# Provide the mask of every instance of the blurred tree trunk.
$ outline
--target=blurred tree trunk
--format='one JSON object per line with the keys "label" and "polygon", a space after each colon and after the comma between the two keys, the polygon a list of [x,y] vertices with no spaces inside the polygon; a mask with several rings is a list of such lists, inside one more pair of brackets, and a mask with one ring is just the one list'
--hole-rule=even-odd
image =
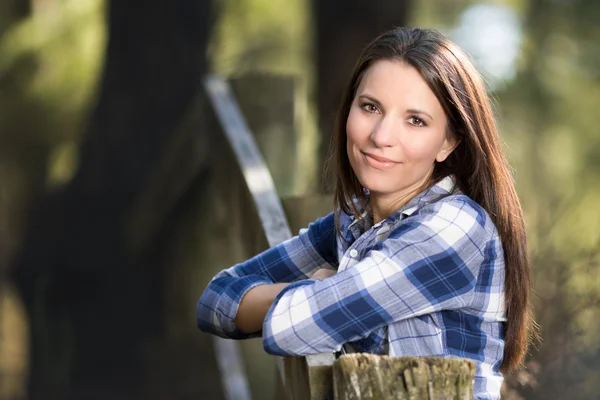
{"label": "blurred tree trunk", "polygon": [[[29,399],[112,398],[138,398],[143,355],[139,354],[143,339],[156,335],[162,328],[163,312],[161,280],[168,266],[161,252],[162,242],[154,243],[152,254],[141,255],[142,262],[132,261],[126,254],[124,233],[127,214],[144,188],[151,183],[154,167],[164,156],[164,151],[200,88],[202,75],[205,68],[213,1],[175,0],[142,0],[108,1],[109,38],[98,96],[80,152],[79,169],[72,181],[62,190],[47,196],[32,214],[30,227],[14,270],[14,277],[28,312],[31,333]],[[172,221],[164,221],[165,229],[173,225]]]}
{"label": "blurred tree trunk", "polygon": [[0,0],[0,39],[4,32],[14,23],[30,15],[32,8],[31,0]]}
{"label": "blurred tree trunk", "polygon": [[[335,117],[344,90],[353,68],[362,49],[379,34],[394,27],[404,25],[407,21],[409,0],[382,0],[375,2],[360,0],[348,0],[341,2],[333,0],[313,0],[313,7],[316,23],[316,37],[317,77],[316,81],[319,128],[321,136],[321,141],[319,158],[321,163],[319,173],[322,172],[328,155]],[[322,177],[321,191],[329,192],[333,183],[333,175],[331,171]]]}

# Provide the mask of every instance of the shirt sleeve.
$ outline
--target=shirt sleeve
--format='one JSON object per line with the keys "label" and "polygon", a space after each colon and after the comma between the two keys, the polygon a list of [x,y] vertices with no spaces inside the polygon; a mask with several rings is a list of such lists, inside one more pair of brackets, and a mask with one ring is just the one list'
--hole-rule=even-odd
{"label": "shirt sleeve", "polygon": [[337,268],[337,260],[334,216],[332,212],[327,216],[319,219],[300,231],[299,235],[248,260],[218,273],[210,282],[198,301],[196,310],[197,324],[202,331],[233,339],[241,339],[260,336],[260,332],[248,335],[243,333],[236,328],[234,322],[241,300],[248,291],[257,285],[285,282],[293,282],[308,278],[317,268]]}
{"label": "shirt sleeve", "polygon": [[438,311],[467,307],[473,299],[480,268],[486,257],[483,251],[493,235],[486,226],[488,218],[482,208],[465,200],[442,201],[424,206],[416,213],[402,221],[388,237],[369,249],[355,265],[325,280],[298,282],[287,287],[276,298],[265,319],[263,327],[263,344],[266,352],[277,355],[304,355],[335,351],[343,344],[366,337],[374,330],[398,321]]}

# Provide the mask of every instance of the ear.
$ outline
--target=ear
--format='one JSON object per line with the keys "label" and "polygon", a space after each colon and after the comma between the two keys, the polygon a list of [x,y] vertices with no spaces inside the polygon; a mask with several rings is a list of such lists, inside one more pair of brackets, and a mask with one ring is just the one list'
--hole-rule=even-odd
{"label": "ear", "polygon": [[440,163],[444,161],[452,152],[456,148],[460,142],[460,139],[457,139],[455,135],[449,133],[446,137],[442,146],[436,157],[436,161]]}

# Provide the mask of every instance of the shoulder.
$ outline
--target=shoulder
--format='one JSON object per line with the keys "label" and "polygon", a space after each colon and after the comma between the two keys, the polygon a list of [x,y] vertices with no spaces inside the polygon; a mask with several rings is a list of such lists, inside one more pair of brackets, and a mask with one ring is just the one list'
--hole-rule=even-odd
{"label": "shoulder", "polygon": [[483,229],[492,235],[496,233],[496,228],[492,219],[486,210],[482,206],[466,195],[462,194],[453,194],[442,197],[436,201],[424,205],[418,212],[421,216],[435,216],[453,220],[457,223],[468,222],[481,229]]}
{"label": "shoulder", "polygon": [[449,194],[427,203],[422,206],[398,225],[396,235],[407,229],[419,229],[430,235],[438,235],[451,245],[463,239],[467,239],[472,243],[482,246],[489,241],[497,237],[497,231],[492,219],[484,208],[476,202],[464,194]]}
{"label": "shoulder", "polygon": [[299,249],[295,248],[299,245],[306,249],[313,249],[324,259],[330,263],[337,263],[336,242],[336,233],[334,212],[332,212],[327,215],[317,219],[313,222],[309,223],[307,228],[301,229],[298,236],[300,242],[292,241],[286,246],[288,253],[294,253]]}
{"label": "shoulder", "polygon": [[334,213],[332,212],[324,216],[319,218],[314,221],[309,223],[307,227],[299,229],[299,237],[302,239],[306,238],[315,246],[319,244],[319,242],[331,240],[332,235],[334,237],[336,232],[335,225],[335,220]]}
{"label": "shoulder", "polygon": [[314,221],[310,223],[309,222],[309,226],[321,227],[325,227],[328,228],[332,226],[334,226],[335,222],[334,221],[334,212],[331,212],[326,215],[318,218]]}

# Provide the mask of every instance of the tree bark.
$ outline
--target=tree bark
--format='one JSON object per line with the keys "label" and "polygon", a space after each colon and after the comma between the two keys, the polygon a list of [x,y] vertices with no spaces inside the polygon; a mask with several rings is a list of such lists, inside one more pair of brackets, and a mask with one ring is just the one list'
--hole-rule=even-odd
{"label": "tree bark", "polygon": [[[108,2],[108,44],[98,97],[80,153],[79,168],[73,180],[61,191],[48,195],[32,214],[30,227],[14,269],[14,277],[28,312],[31,334],[29,399],[110,398],[135,398],[139,390],[140,359],[139,346],[144,339],[160,332],[162,316],[161,279],[167,267],[160,250],[163,243],[155,243],[154,251],[141,255],[140,262],[128,258],[124,238],[126,218],[139,195],[152,180],[154,167],[164,155],[164,151],[199,89],[205,65],[212,1],[175,0],[167,2],[160,0],[115,1]],[[166,230],[174,221],[164,221]]]}
{"label": "tree bark", "polygon": [[[322,170],[328,157],[335,117],[344,90],[354,65],[363,48],[378,35],[394,27],[404,25],[407,21],[409,0],[384,0],[374,3],[362,0],[348,0],[341,2],[333,0],[313,0],[312,5],[315,14],[316,26],[316,39],[317,77],[316,82],[319,125],[321,136],[319,174]],[[322,176],[321,190],[325,192],[331,191],[333,169],[326,174]]]}

